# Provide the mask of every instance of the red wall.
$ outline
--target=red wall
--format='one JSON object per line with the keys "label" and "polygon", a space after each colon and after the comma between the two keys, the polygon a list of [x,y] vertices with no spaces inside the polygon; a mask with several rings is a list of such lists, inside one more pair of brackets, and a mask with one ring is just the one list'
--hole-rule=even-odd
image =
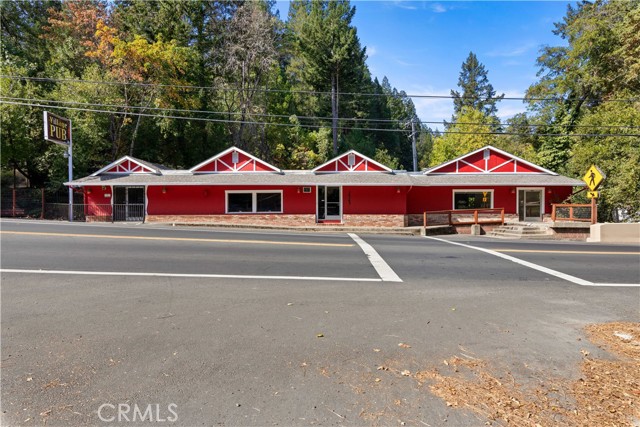
{"label": "red wall", "polygon": [[262,187],[248,186],[166,186],[166,192],[162,193],[164,186],[149,186],[147,191],[148,207],[146,212],[150,215],[190,215],[225,214],[225,190],[283,190],[283,214],[316,214],[316,195],[314,186],[311,193],[302,193],[302,187],[294,186],[277,187],[269,186]]}
{"label": "red wall", "polygon": [[103,186],[88,186],[84,188],[85,212],[86,215],[111,215],[111,207],[113,194],[110,186],[105,186],[103,191]]}
{"label": "red wall", "polygon": [[[166,193],[162,192],[163,186],[149,186],[147,190],[147,214],[152,215],[190,215],[225,214],[225,190],[283,190],[283,214],[316,214],[316,186],[311,186],[311,193],[303,193],[300,186],[266,187],[238,186],[231,187],[217,186],[166,186]],[[370,187],[343,186],[343,214],[419,214],[425,211],[448,210],[452,209],[453,187]],[[103,205],[102,212],[111,204],[113,195],[111,187],[92,186],[85,188],[85,202],[88,216],[100,214],[96,205]],[[498,208],[504,207],[507,214],[517,214],[517,194],[510,192],[516,187],[495,187],[493,207]],[[545,191],[545,214],[551,214],[551,203],[561,203],[572,193],[572,187],[548,187]],[[488,187],[471,187],[467,186],[454,189],[482,189]]]}
{"label": "red wall", "polygon": [[[460,187],[413,187],[410,191],[407,198],[407,213],[414,214],[422,213],[426,211],[449,210],[453,209],[453,190],[466,189],[486,189],[490,187],[476,187],[462,186]],[[505,213],[510,214],[517,214],[517,194],[514,187],[494,187],[493,195],[494,199],[493,204],[494,208],[505,208]],[[551,203],[560,203],[572,193],[572,187],[548,187],[544,190],[545,208],[545,214],[551,214]]]}
{"label": "red wall", "polygon": [[406,187],[363,187],[343,186],[343,214],[406,214]]}

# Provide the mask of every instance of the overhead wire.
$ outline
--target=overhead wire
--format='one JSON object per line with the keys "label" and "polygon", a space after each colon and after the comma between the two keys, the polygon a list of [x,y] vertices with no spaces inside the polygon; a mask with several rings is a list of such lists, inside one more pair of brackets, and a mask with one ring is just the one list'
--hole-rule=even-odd
{"label": "overhead wire", "polygon": [[[201,121],[218,123],[247,124],[283,127],[296,127],[318,129],[324,127],[320,125],[267,122],[262,122],[246,120],[234,120],[199,117],[182,116],[151,114],[146,113],[91,109],[75,107],[63,107],[67,110],[80,111],[97,113],[158,118]],[[609,133],[605,134],[591,133],[584,133],[580,134],[572,133],[555,133],[533,134],[524,134],[520,132],[502,132],[498,131],[482,132],[445,131],[438,131],[439,134],[485,135],[504,135],[566,137],[640,137],[640,134],[631,134]],[[357,130],[387,132],[401,132],[406,133],[407,131],[403,129],[393,129],[341,126],[336,129],[345,130]],[[10,101],[0,101],[0,104],[16,105],[43,108],[61,108],[56,105],[39,104],[26,102]]]}
{"label": "overhead wire", "polygon": [[[156,111],[163,111],[179,113],[204,114],[223,115],[228,116],[230,115],[237,116],[244,114],[240,112],[186,109],[132,105],[115,104],[95,103],[76,101],[56,100],[32,98],[10,97],[0,96],[0,100],[61,104],[72,105],[78,105],[91,107],[129,109]],[[305,116],[264,113],[251,113],[250,115],[254,117],[279,118],[289,119],[294,116],[298,119],[309,120],[317,120],[332,121],[333,117]],[[346,117],[340,117],[338,121],[368,122],[366,123],[386,123],[402,125],[406,124],[410,119],[404,120]],[[640,126],[630,125],[571,125],[576,128],[640,129]],[[510,123],[493,123],[471,122],[455,122],[456,125],[483,126],[499,126],[504,127],[515,125]],[[547,124],[516,124],[516,126],[534,128],[550,126]],[[415,124],[442,124],[446,121],[430,121],[416,120]],[[59,108],[68,108],[66,107],[56,107]]]}
{"label": "overhead wire", "polygon": [[[77,79],[21,76],[17,75],[0,75],[0,78],[16,80],[24,80],[40,82],[46,82],[61,83],[59,82],[98,84],[105,85],[123,85],[147,87],[157,87],[181,89],[194,90],[209,90],[227,92],[241,92],[241,88],[188,85],[166,84],[140,82],[104,81]],[[437,95],[415,94],[398,93],[396,96],[400,98],[452,99],[456,98],[469,99],[495,100],[534,101],[546,101],[563,102],[567,100],[565,97],[545,97],[541,98],[533,97],[516,97],[496,96],[492,97],[470,96],[462,95],[458,97],[451,95]],[[251,91],[265,93],[293,93],[319,95],[330,95],[333,93],[329,91],[299,90],[285,89],[253,88]],[[375,97],[380,96],[387,97],[392,95],[381,93],[349,92],[337,92],[341,96],[364,96]],[[632,98],[626,99],[616,98],[598,99],[588,98],[592,101],[609,102],[635,102],[640,100],[640,98]]]}

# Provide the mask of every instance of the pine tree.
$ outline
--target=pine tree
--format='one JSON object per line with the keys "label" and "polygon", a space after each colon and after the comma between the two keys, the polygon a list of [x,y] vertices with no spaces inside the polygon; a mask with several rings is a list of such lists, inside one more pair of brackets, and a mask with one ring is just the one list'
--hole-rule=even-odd
{"label": "pine tree", "polygon": [[350,5],[349,0],[321,1],[304,0],[291,3],[289,23],[293,36],[296,53],[301,57],[303,64],[301,77],[318,91],[331,92],[331,102],[333,149],[335,155],[338,151],[339,92],[350,85],[361,81],[366,69],[365,61],[366,57],[365,50],[360,44],[356,29],[351,23],[356,8]]}
{"label": "pine tree", "polygon": [[458,87],[462,88],[462,93],[452,90],[450,91],[454,101],[454,110],[456,115],[461,111],[463,107],[470,107],[476,110],[481,111],[488,116],[495,116],[497,112],[496,103],[504,97],[504,94],[496,97],[496,92],[488,79],[488,73],[483,64],[479,62],[475,54],[471,51],[462,66],[458,81]]}

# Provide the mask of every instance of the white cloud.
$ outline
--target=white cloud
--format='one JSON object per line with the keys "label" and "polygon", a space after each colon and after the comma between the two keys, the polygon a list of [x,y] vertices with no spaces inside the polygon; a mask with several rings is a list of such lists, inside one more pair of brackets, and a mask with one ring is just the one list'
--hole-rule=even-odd
{"label": "white cloud", "polygon": [[431,10],[435,13],[443,13],[447,11],[447,8],[441,4],[439,3],[434,3],[430,5]]}
{"label": "white cloud", "polygon": [[366,49],[367,56],[370,58],[376,55],[378,52],[375,46],[371,45],[372,46],[367,46]]}
{"label": "white cloud", "polygon": [[[504,122],[508,119],[519,113],[526,112],[527,105],[521,100],[501,100],[497,105],[498,110],[497,114],[501,122]],[[522,98],[526,95],[520,91],[514,90],[508,90],[504,92],[506,98]]]}
{"label": "white cloud", "polygon": [[[411,95],[429,95],[448,96],[445,98],[424,98],[416,97],[412,98],[417,114],[421,121],[426,122],[438,122],[436,123],[425,123],[432,129],[445,130],[442,121],[450,121],[454,112],[453,99],[447,97],[450,95],[450,89],[436,89],[432,87],[420,87],[414,86],[410,92]],[[526,112],[527,105],[520,100],[502,100],[497,104],[498,110],[497,115],[501,122],[505,122],[516,114]],[[526,95],[520,91],[514,90],[504,91],[506,98],[522,98]]]}
{"label": "white cloud", "polygon": [[[438,122],[436,123],[425,123],[432,129],[436,129],[443,130],[442,120],[450,121],[453,111],[453,101],[449,98],[442,98],[414,97],[412,100],[415,106],[417,114],[421,121],[426,122]],[[412,85],[409,91],[406,91],[412,95],[433,96],[449,96],[450,89],[439,88],[437,89],[431,86]]]}
{"label": "white cloud", "polygon": [[403,9],[414,10],[418,9],[414,2],[410,1],[396,0],[394,2],[393,0],[393,5],[401,8]]}
{"label": "white cloud", "polygon": [[487,56],[492,57],[514,57],[521,56],[527,53],[538,46],[537,43],[529,42],[517,46],[505,49],[500,49],[491,51],[487,53]]}

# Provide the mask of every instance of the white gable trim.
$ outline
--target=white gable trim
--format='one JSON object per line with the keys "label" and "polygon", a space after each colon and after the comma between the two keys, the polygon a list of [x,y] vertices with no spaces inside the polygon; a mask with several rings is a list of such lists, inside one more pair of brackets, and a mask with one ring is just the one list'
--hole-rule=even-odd
{"label": "white gable trim", "polygon": [[[505,151],[489,145],[488,145],[474,151],[467,153],[449,161],[433,167],[424,172],[425,175],[434,174],[445,174],[448,172],[431,172],[433,171],[447,166],[456,163],[456,173],[458,173],[457,168],[457,162],[462,161],[468,165],[464,158],[474,155],[486,149],[489,149],[508,157],[515,162],[514,171],[508,173],[515,173],[516,168],[518,161],[520,163],[539,170],[537,173],[547,174],[556,176],[559,174],[532,163]],[[491,173],[494,168],[490,170],[481,170],[482,173]],[[508,162],[506,162],[501,165],[502,166]]]}
{"label": "white gable trim", "polygon": [[[234,146],[233,146],[189,169],[189,172],[194,173],[229,173],[238,172],[250,162],[258,162],[262,165],[270,169],[274,172],[281,173],[281,169],[278,168]],[[233,151],[237,152],[248,157],[251,159],[238,166],[238,164],[231,166],[220,159]],[[219,161],[233,171],[231,172],[224,172],[218,171],[216,166],[214,171],[199,171],[197,170],[211,163]],[[253,168],[255,172],[255,163]]]}
{"label": "white gable trim", "polygon": [[[118,166],[126,161],[129,161],[138,165],[132,169],[128,171],[122,172],[108,172],[111,174],[119,174],[142,173],[153,173],[158,174],[161,172],[157,169],[149,165],[146,165],[135,159],[129,156],[124,156],[90,175],[91,177],[100,175],[113,168]],[[148,169],[152,172],[145,172],[141,169]],[[140,171],[136,170],[140,168]]]}
{"label": "white gable trim", "polygon": [[[376,172],[380,173],[380,171],[359,171],[355,169],[358,167],[364,162],[367,169],[369,164],[377,166],[381,168],[387,172],[392,172],[392,169],[354,150],[349,150],[349,151],[331,159],[313,169],[312,168],[312,172],[319,173],[333,173],[328,171],[321,171],[319,170],[329,165],[334,162],[336,163],[336,170],[333,172],[342,173],[349,173],[356,172],[360,173],[365,172]],[[360,162],[351,166],[350,166],[342,160],[348,157],[349,154],[354,154],[362,158]],[[339,161],[344,167],[348,169],[347,171],[337,171],[337,165]]]}

